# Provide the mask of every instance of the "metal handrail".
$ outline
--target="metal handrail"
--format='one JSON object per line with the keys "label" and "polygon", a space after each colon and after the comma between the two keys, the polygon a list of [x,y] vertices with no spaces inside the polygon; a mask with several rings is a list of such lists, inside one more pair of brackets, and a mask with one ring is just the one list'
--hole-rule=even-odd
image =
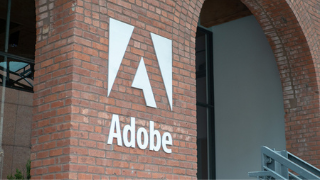
{"label": "metal handrail", "polygon": [[256,177],[259,179],[284,179],[282,180],[291,179],[320,179],[320,170],[308,163],[297,157],[289,152],[285,151],[276,151],[269,148],[265,146],[261,147],[262,163],[261,167],[262,171],[252,172],[248,173],[249,177]]}
{"label": "metal handrail", "polygon": [[23,62],[31,64],[35,64],[35,60],[33,59],[28,58],[12,54],[6,52],[0,51],[0,56],[1,56],[17,60]]}

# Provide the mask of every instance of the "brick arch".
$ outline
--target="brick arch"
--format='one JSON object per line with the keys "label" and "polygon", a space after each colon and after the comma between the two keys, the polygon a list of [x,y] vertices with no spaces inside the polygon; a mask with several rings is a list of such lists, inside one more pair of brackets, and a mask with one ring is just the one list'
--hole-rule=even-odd
{"label": "brick arch", "polygon": [[262,1],[252,0],[242,0],[256,17],[265,33],[275,55],[279,71],[282,84],[284,99],[286,132],[287,150],[292,152],[304,159],[315,165],[319,165],[318,161],[319,157],[311,156],[316,154],[317,144],[316,145],[317,135],[317,114],[319,111],[319,94],[318,73],[316,67],[313,49],[318,47],[313,44],[312,40],[306,32],[307,24],[301,24],[297,17],[299,13],[309,13],[303,12],[298,12],[289,5],[285,0],[277,1],[271,0],[268,4]]}
{"label": "brick arch", "polygon": [[[248,7],[260,24],[267,38],[274,53],[277,63],[282,85],[284,101],[285,117],[286,144],[287,150],[301,157],[314,165],[320,165],[318,161],[320,157],[316,156],[310,157],[316,155],[319,148],[316,141],[319,140],[319,135],[317,135],[319,116],[319,72],[316,68],[318,63],[319,55],[318,34],[316,33],[315,16],[310,15],[307,9],[315,10],[316,4],[303,3],[302,1],[296,1],[288,3],[286,0],[271,0],[267,1],[257,0],[241,0]],[[198,2],[198,4],[201,8],[203,2]],[[300,4],[304,4],[302,9]],[[199,16],[195,15],[196,19]]]}

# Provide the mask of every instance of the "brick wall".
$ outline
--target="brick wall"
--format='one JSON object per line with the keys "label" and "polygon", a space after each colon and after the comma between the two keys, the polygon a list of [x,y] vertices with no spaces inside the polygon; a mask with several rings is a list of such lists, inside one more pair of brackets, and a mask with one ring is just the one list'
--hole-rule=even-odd
{"label": "brick wall", "polygon": [[[34,178],[66,178],[70,179],[115,178],[148,178],[187,179],[195,178],[197,169],[196,144],[195,53],[195,36],[198,19],[203,1],[193,0],[189,1],[123,0],[55,0],[36,0],[37,26],[36,65],[32,141],[32,174]],[[316,140],[317,134],[308,124],[316,125],[319,106],[317,75],[314,64],[317,57],[310,53],[309,37],[304,33],[305,29],[301,28],[295,14],[300,12],[292,10],[285,0],[243,0],[257,18],[265,32],[274,51],[278,64],[283,85],[286,116],[287,148],[307,159],[311,148],[317,148]],[[136,117],[136,126],[148,129],[150,120],[155,121],[155,130],[170,132],[173,137],[172,154],[165,154],[162,149],[158,152],[110,145],[106,145],[112,114],[119,114],[121,127],[130,123],[130,117]],[[107,98],[107,69],[110,17],[135,27],[110,96]],[[155,54],[150,32],[171,39],[173,44],[173,110],[170,109],[158,63]],[[158,108],[146,107],[142,91],[130,87],[141,56],[144,59]],[[316,163],[317,157],[311,157]]]}

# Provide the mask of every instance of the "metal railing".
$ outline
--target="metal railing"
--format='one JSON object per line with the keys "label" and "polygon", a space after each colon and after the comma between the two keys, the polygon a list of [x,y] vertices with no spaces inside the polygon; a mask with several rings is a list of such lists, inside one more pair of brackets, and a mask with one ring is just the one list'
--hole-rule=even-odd
{"label": "metal railing", "polygon": [[10,88],[16,89],[29,92],[33,92],[34,67],[35,64],[33,59],[31,59],[0,51],[0,57],[4,57],[5,61],[2,63],[0,58],[0,62],[0,85],[3,86]]}
{"label": "metal railing", "polygon": [[262,155],[261,167],[262,171],[254,172],[248,172],[249,177],[255,177],[259,179],[281,179],[285,180],[290,179],[296,179],[300,180],[305,179],[311,180],[316,179],[320,179],[320,170],[308,163],[297,157],[289,152],[284,150],[282,151],[276,151],[269,148],[264,145],[261,149],[261,157]]}

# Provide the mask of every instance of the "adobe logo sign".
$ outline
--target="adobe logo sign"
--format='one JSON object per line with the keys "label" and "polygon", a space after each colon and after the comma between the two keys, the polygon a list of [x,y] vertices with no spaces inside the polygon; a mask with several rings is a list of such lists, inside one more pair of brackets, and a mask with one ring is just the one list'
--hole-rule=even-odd
{"label": "adobe logo sign", "polygon": [[[134,27],[128,24],[110,18],[109,31],[109,50],[108,73],[108,96],[109,96],[117,74],[126,50],[134,29]],[[164,83],[166,92],[170,106],[172,111],[172,41],[168,39],[158,35],[150,33],[159,65],[162,76]],[[135,88],[142,89],[145,99],[147,106],[157,108],[154,96],[149,79],[147,73],[143,58],[142,56],[134,78],[132,85]]]}
{"label": "adobe logo sign", "polygon": [[[140,149],[146,149],[149,145],[149,150],[155,151],[159,151],[161,147],[167,153],[172,153],[172,150],[167,147],[168,145],[172,146],[172,137],[170,133],[164,132],[162,136],[159,131],[154,129],[154,121],[149,121],[149,135],[145,127],[140,127],[136,134],[135,122],[135,118],[131,117],[130,125],[125,125],[121,134],[119,116],[113,113],[107,144],[112,144],[115,138],[117,141],[117,145],[122,146],[123,144],[127,147],[135,148],[137,142],[137,144]],[[130,40],[134,29],[134,27],[128,24],[110,18],[109,29],[109,46],[108,69],[108,96],[109,96],[113,85],[120,67],[121,63]],[[172,109],[172,41],[156,34],[150,33],[164,83],[167,96],[171,111]],[[143,58],[141,57],[136,73],[131,86],[142,90],[145,98],[146,105],[150,107],[157,108],[154,96]]]}

